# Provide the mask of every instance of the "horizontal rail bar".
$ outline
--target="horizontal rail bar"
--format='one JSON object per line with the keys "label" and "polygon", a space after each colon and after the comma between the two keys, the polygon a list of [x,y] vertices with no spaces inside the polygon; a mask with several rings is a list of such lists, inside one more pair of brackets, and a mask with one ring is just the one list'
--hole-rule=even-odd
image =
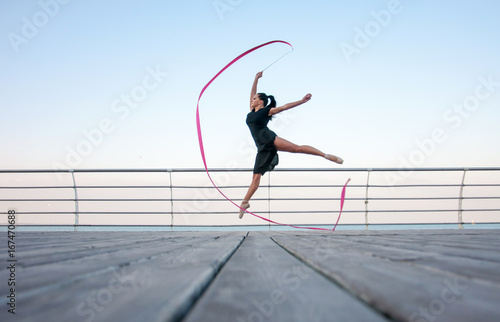
{"label": "horizontal rail bar", "polygon": [[[94,228],[109,227],[144,227],[167,228],[171,229],[171,225],[159,224],[143,224],[139,225],[131,224],[123,224],[119,225],[103,224],[94,225],[90,224],[80,224],[79,227],[90,227]],[[269,226],[269,222],[264,224],[240,225],[198,225],[193,227],[254,227]],[[75,226],[72,224],[24,224],[23,227],[66,227],[71,228]],[[423,225],[422,223],[374,223],[370,226],[396,226],[401,225],[418,226]],[[312,223],[310,224],[297,224],[304,226],[327,227],[331,227],[335,224],[318,224]],[[437,222],[435,223],[426,223],[425,225],[430,225],[434,226],[441,225],[451,225],[456,223],[442,222]],[[346,226],[359,226],[365,224],[354,223],[352,224],[343,224]],[[477,224],[479,225],[486,224],[499,224],[496,222],[482,222]],[[192,227],[194,226],[182,225],[177,225],[177,227]],[[272,223],[271,222],[271,226],[275,227],[280,226]],[[0,224],[0,227],[6,227],[7,225]]]}
{"label": "horizontal rail bar", "polygon": [[[94,186],[78,186],[77,189],[157,189],[171,189],[169,188],[178,189],[213,189],[213,186],[135,186],[129,186],[125,185],[119,186],[103,186],[98,185]],[[371,188],[396,188],[419,187],[461,187],[461,184],[414,184],[412,185],[367,185]],[[73,189],[73,186],[1,186],[0,189]],[[344,185],[270,185],[274,188],[340,188]],[[466,184],[467,187],[500,187],[500,184]],[[221,189],[248,188],[248,186],[242,186],[217,186]],[[366,185],[349,185],[350,188],[366,188]]]}
{"label": "horizontal rail bar", "polygon": [[[132,214],[139,215],[162,214],[164,215],[172,213],[170,212],[151,211],[147,212],[142,211],[138,212],[85,212],[79,211],[79,215],[95,215],[99,214],[106,215],[128,215]],[[426,209],[422,210],[408,209],[406,210],[370,210],[369,213],[404,213],[427,212],[456,212],[456,209]],[[281,211],[273,211],[273,214],[335,214],[339,211],[331,210],[307,210],[303,211],[291,210],[283,210]],[[194,215],[211,214],[215,215],[220,214],[237,214],[237,211],[212,211],[198,212],[192,211],[194,212],[177,212],[176,215]],[[75,214],[75,212],[16,212],[16,214],[51,214]],[[500,209],[463,209],[464,212],[477,212],[500,211]],[[364,209],[360,210],[343,210],[343,213],[365,213]],[[262,213],[266,214],[269,212],[265,211],[256,211],[256,213]]]}
{"label": "horizontal rail bar", "polygon": [[[281,168],[272,170],[275,172],[368,172],[411,172],[415,171],[419,172],[426,171],[471,171],[499,171],[500,167],[474,167],[470,168],[450,167],[446,168]],[[147,173],[164,172],[168,173],[169,172],[206,172],[206,170],[201,168],[187,168],[183,169],[23,169],[15,170],[17,169],[0,170],[0,173],[85,173],[139,173],[143,172]],[[209,172],[252,172],[253,168],[214,168],[209,170]]]}
{"label": "horizontal rail bar", "polygon": [[[345,198],[346,201],[362,201],[367,200],[372,201],[381,200],[386,201],[433,200],[489,200],[500,199],[500,196],[486,196],[482,197],[373,197],[367,198],[363,197],[353,198]],[[131,202],[142,201],[147,202],[156,201],[171,202],[169,201],[180,202],[198,202],[202,201],[219,202],[227,202],[227,200],[222,198],[217,199],[183,198],[173,198],[175,199],[167,198],[149,198],[145,199],[137,198],[132,199],[130,198],[109,198],[93,199],[79,198],[78,201],[83,202]],[[254,201],[333,201],[337,201],[342,199],[333,197],[331,198],[253,198]],[[73,202],[77,199],[0,199],[0,202]]]}

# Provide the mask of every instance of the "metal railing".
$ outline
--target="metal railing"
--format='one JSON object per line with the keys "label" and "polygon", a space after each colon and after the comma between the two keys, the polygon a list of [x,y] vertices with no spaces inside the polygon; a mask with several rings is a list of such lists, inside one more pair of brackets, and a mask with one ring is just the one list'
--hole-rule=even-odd
{"label": "metal railing", "polygon": [[[370,169],[345,168],[341,169],[277,169],[263,177],[261,186],[252,200],[252,210],[273,220],[290,224],[325,225],[333,224],[332,214],[338,213],[341,188],[346,179],[352,177],[345,200],[343,223],[370,225],[384,223],[456,223],[460,229],[464,224],[473,222],[472,216],[479,217],[480,222],[500,222],[500,168],[376,168]],[[242,221],[234,219],[238,209],[217,193],[209,182],[204,169],[76,169],[72,170],[0,170],[0,212],[6,214],[9,209],[16,209],[16,213],[25,220],[18,220],[18,225],[63,225],[77,227],[90,225],[181,226],[268,225],[268,223],[249,219]],[[252,169],[209,169],[213,177],[220,182],[220,186],[235,202],[239,202],[247,189]],[[6,225],[7,219],[2,217],[0,225]]]}

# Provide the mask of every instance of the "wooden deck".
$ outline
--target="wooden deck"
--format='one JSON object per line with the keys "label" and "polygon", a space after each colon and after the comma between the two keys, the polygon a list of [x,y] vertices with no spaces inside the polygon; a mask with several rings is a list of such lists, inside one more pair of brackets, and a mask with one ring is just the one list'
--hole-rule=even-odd
{"label": "wooden deck", "polygon": [[500,230],[437,230],[348,232],[340,231],[333,233],[295,230],[284,232],[208,232],[204,233],[180,232],[16,232],[16,316],[7,312],[8,281],[10,273],[7,269],[7,233],[0,237],[2,265],[0,280],[2,301],[0,321],[301,321],[500,321]]}

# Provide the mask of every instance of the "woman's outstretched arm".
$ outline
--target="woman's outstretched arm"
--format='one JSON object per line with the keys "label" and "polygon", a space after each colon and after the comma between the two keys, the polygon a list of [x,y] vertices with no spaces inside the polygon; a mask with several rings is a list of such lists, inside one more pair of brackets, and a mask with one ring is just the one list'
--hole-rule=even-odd
{"label": "woman's outstretched arm", "polygon": [[263,73],[264,72],[258,72],[256,75],[252,86],[250,98],[250,109],[252,109],[251,104],[252,106],[252,101],[254,97],[257,93],[257,89],[258,79],[262,77]]}
{"label": "woman's outstretched arm", "polygon": [[301,100],[294,102],[288,103],[284,105],[279,107],[271,108],[269,112],[269,116],[270,116],[295,107],[305,103],[309,101],[312,97],[312,95],[310,94],[306,94]]}

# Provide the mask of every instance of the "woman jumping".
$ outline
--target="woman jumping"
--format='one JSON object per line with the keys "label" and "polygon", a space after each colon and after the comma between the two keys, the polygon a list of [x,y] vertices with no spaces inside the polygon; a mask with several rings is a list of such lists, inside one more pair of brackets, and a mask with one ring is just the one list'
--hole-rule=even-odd
{"label": "woman jumping", "polygon": [[343,160],[339,157],[330,154],[326,154],[315,148],[307,145],[297,145],[277,136],[274,132],[269,129],[267,125],[272,116],[283,111],[290,109],[305,103],[311,99],[312,95],[308,94],[298,101],[286,104],[276,108],[276,102],[273,96],[262,93],[257,93],[257,89],[258,79],[262,77],[263,72],[258,72],[255,77],[251,91],[250,104],[250,112],[247,116],[246,122],[249,128],[258,150],[254,166],[252,182],[245,197],[240,206],[239,218],[241,219],[246,211],[242,210],[250,207],[249,201],[259,187],[261,178],[267,171],[272,171],[278,163],[278,156],[277,151],[282,151],[294,153],[300,153],[320,156],[342,165]]}

